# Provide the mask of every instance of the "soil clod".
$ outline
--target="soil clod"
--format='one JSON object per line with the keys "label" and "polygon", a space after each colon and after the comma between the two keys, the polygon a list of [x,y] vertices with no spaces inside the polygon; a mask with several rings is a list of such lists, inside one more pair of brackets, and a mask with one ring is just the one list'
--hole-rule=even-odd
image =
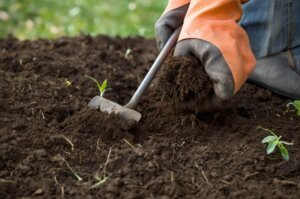
{"label": "soil clod", "polygon": [[213,88],[211,82],[202,65],[196,58],[192,57],[175,57],[169,59],[163,66],[156,85],[157,89],[162,95],[162,100],[172,102],[177,108],[182,103],[188,101],[193,101],[197,104],[202,102],[201,101],[209,96],[213,93]]}

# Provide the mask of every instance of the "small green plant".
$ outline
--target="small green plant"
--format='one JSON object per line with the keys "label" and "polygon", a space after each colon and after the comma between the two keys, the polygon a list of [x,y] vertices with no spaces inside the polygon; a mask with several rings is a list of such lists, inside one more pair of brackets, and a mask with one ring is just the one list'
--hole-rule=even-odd
{"label": "small green plant", "polygon": [[294,100],[294,101],[287,104],[287,110],[288,112],[290,107],[291,109],[291,107],[295,110],[297,115],[300,116],[300,100]]}
{"label": "small green plant", "polygon": [[262,129],[273,135],[270,135],[266,136],[262,141],[263,144],[268,144],[267,149],[266,147],[266,152],[268,155],[275,151],[276,147],[278,147],[281,154],[284,160],[289,160],[289,153],[285,145],[293,145],[293,143],[292,142],[288,142],[281,140],[282,136],[278,136],[272,131],[268,129],[264,128],[260,126],[258,126],[257,129],[258,130]]}
{"label": "small green plant", "polygon": [[131,52],[131,49],[129,48],[128,47],[124,55],[125,58],[128,59]]}
{"label": "small green plant", "polygon": [[65,81],[65,85],[68,87],[69,87],[73,84],[72,83],[71,81],[66,79]]}
{"label": "small green plant", "polygon": [[97,80],[94,78],[90,76],[86,75],[85,76],[85,77],[95,82],[99,90],[101,98],[102,96],[103,98],[104,93],[108,90],[107,87],[108,83],[106,78],[101,85],[98,81],[99,80]]}
{"label": "small green plant", "polygon": [[97,176],[94,177],[97,182],[90,187],[90,189],[94,189],[98,188],[104,183],[108,180],[108,177],[105,177],[101,178]]}

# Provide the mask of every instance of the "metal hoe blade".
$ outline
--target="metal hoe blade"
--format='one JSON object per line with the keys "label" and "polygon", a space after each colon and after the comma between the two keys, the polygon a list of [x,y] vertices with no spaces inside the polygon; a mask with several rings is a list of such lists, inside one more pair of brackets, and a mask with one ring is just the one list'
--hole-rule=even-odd
{"label": "metal hoe blade", "polygon": [[112,113],[117,115],[126,120],[133,120],[137,122],[141,119],[141,114],[138,112],[134,110],[127,108],[124,107],[112,101],[106,99],[100,96],[96,96],[89,102],[88,107],[95,109],[100,109],[100,111],[110,114]]}

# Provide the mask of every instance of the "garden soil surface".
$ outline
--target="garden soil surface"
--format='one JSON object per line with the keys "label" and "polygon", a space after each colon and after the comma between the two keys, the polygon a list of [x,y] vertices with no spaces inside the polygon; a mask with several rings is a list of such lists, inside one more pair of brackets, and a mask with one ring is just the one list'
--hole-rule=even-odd
{"label": "garden soil surface", "polygon": [[[109,99],[121,104],[126,104],[154,61],[158,53],[154,40],[148,40],[140,37],[123,39],[100,36],[94,38],[84,35],[72,38],[61,38],[53,40],[19,41],[11,37],[0,40],[0,198],[186,198],[254,198],[300,198],[300,118],[292,111],[286,111],[286,104],[291,101],[252,84],[245,84],[226,110],[215,113],[198,114],[181,112],[175,102],[189,98],[199,99],[211,94],[212,86],[199,63],[187,58],[169,58],[159,75],[143,97],[136,110],[142,114],[142,120],[136,124],[124,121],[118,117],[87,108],[87,104],[91,98],[98,94],[98,89],[92,81],[84,77],[85,73],[101,81],[108,79],[110,89],[105,96]],[[256,129],[259,125],[274,131],[288,141],[294,141],[295,145],[287,146],[290,154],[290,161],[284,161],[278,151],[269,155],[265,155],[265,146],[260,142],[269,132]]]}

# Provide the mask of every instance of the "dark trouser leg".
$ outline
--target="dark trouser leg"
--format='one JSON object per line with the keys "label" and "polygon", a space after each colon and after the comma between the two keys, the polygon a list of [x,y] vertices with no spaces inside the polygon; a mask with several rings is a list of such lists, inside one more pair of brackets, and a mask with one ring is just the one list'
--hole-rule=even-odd
{"label": "dark trouser leg", "polygon": [[290,51],[286,51],[276,55],[263,58],[257,60],[256,68],[250,76],[248,81],[255,83],[272,91],[281,95],[289,97],[295,99],[300,99],[300,74],[296,70],[297,67],[294,66]]}

